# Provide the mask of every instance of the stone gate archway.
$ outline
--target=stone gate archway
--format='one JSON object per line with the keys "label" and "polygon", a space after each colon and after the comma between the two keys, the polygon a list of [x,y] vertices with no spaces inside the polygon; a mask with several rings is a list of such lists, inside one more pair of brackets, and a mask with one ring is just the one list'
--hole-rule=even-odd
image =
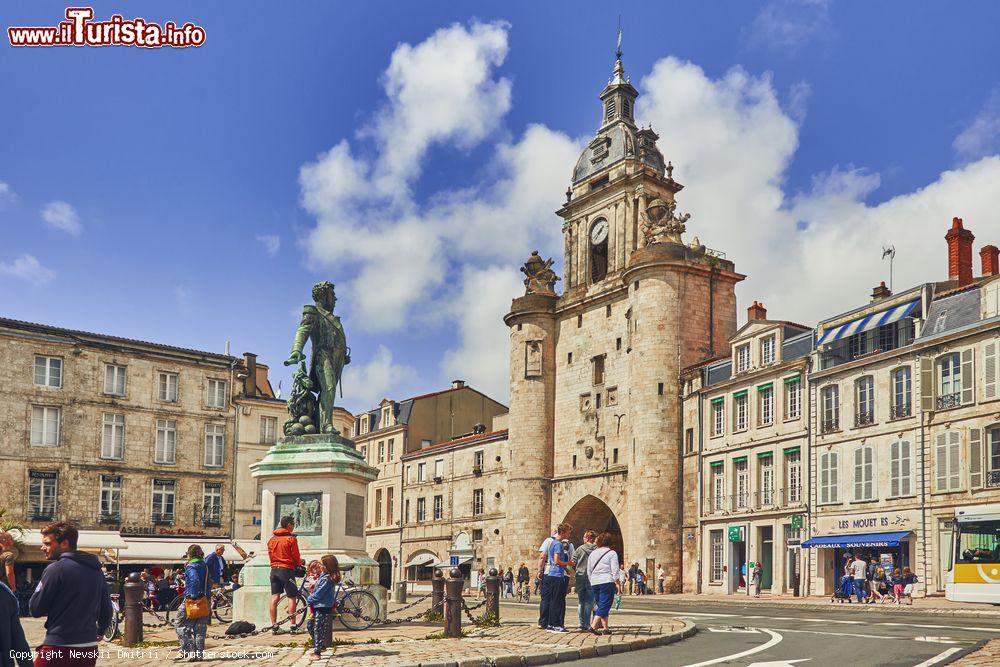
{"label": "stone gate archway", "polygon": [[379,567],[379,585],[391,591],[393,576],[393,566],[391,554],[384,547],[375,553],[375,559],[378,563]]}
{"label": "stone gate archway", "polygon": [[578,501],[569,511],[563,520],[573,525],[573,534],[571,540],[575,547],[583,543],[583,534],[588,530],[592,530],[597,533],[608,532],[614,537],[610,545],[618,554],[620,562],[624,562],[623,536],[620,525],[612,510],[600,499],[592,495],[587,495]]}

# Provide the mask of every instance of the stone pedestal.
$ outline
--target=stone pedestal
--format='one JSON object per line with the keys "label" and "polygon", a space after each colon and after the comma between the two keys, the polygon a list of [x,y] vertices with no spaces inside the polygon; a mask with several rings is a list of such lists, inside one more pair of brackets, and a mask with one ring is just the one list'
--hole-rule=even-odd
{"label": "stone pedestal", "polygon": [[[285,437],[278,441],[261,461],[250,466],[252,476],[262,482],[262,519],[261,544],[255,556],[245,564],[241,577],[243,586],[234,593],[234,619],[246,620],[260,627],[269,625],[270,569],[266,544],[282,515],[291,515],[296,520],[295,531],[302,557],[307,563],[326,554],[334,554],[341,565],[354,565],[347,577],[358,584],[378,584],[378,564],[366,554],[364,530],[368,483],[377,477],[377,469],[366,464],[350,439],[334,434]],[[380,591],[372,591],[381,599]],[[284,615],[279,608],[279,620]]]}

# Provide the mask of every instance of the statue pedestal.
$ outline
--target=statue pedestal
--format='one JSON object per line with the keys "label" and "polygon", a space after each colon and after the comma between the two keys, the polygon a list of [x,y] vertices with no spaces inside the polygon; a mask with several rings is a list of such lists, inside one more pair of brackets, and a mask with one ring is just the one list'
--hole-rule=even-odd
{"label": "statue pedestal", "polygon": [[[261,545],[255,556],[245,564],[241,577],[243,586],[234,593],[234,619],[250,621],[259,627],[270,625],[269,606],[271,597],[269,581],[270,568],[266,544],[282,516],[293,515],[301,556],[308,563],[327,554],[335,554],[341,566],[354,565],[347,577],[358,584],[371,584],[378,589],[378,564],[366,554],[364,533],[368,483],[377,477],[377,469],[368,465],[357,451],[352,440],[333,434],[286,436],[273,445],[262,460],[250,466],[252,476],[262,482],[262,518]],[[376,597],[385,598],[379,590],[372,590]],[[279,608],[278,620],[288,614]]]}

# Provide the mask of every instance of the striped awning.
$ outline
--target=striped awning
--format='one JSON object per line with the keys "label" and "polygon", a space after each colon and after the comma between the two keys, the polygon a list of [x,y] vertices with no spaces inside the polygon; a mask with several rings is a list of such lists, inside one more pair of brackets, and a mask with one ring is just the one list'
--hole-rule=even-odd
{"label": "striped awning", "polygon": [[886,310],[877,312],[841,325],[826,330],[817,341],[817,345],[833,342],[852,335],[860,333],[896,322],[908,316],[915,308],[919,302],[919,298],[910,302],[905,303]]}

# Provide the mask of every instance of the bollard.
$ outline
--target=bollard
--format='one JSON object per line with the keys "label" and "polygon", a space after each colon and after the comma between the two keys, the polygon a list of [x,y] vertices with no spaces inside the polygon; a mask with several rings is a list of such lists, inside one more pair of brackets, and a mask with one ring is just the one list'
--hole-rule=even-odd
{"label": "bollard", "polygon": [[442,569],[435,569],[432,581],[432,609],[436,612],[444,615],[444,609],[442,605],[444,598],[445,581]]}
{"label": "bollard", "polygon": [[396,585],[395,602],[401,604],[406,604],[407,598],[406,581],[402,582],[398,582]]}
{"label": "bollard", "polygon": [[485,582],[486,598],[486,614],[493,616],[499,623],[500,613],[500,587],[502,583],[501,577],[499,577],[496,568],[491,568]]}
{"label": "bollard", "polygon": [[141,603],[145,591],[145,587],[141,580],[139,573],[133,572],[127,578],[124,588],[124,616],[123,645],[130,648],[143,641],[143,611]]}
{"label": "bollard", "polygon": [[445,637],[452,638],[461,638],[462,631],[461,627],[462,621],[462,597],[465,581],[460,570],[456,568],[450,571],[450,576],[445,583]]}

